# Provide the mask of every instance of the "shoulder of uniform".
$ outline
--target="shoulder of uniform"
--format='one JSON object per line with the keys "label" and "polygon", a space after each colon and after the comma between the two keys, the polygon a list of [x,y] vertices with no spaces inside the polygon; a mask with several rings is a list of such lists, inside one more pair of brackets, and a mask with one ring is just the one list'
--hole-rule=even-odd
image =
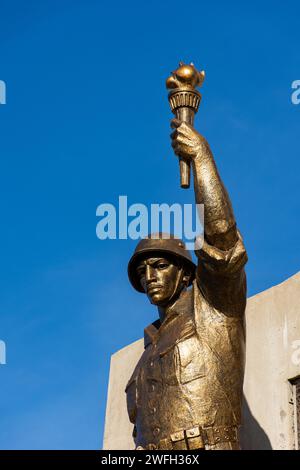
{"label": "shoulder of uniform", "polygon": [[156,337],[160,324],[160,320],[158,319],[152,323],[145,328],[144,331],[144,348],[145,348],[150,344],[153,342]]}

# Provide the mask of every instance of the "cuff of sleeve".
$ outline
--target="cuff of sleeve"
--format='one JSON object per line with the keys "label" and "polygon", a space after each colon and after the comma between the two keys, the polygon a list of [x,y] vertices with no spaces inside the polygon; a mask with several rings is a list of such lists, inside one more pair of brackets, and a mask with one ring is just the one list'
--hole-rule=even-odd
{"label": "cuff of sleeve", "polygon": [[238,239],[235,245],[230,249],[225,251],[211,245],[204,240],[201,249],[195,251],[198,258],[205,269],[213,273],[225,276],[240,272],[248,260],[246,251],[240,234],[237,230]]}

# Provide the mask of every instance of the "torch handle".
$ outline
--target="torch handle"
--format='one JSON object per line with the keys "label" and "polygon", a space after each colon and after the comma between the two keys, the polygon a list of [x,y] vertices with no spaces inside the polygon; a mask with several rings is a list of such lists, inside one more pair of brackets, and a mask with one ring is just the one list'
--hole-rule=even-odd
{"label": "torch handle", "polygon": [[[179,158],[180,172],[180,181],[181,187],[185,189],[190,187],[190,163],[182,158]],[[195,113],[194,112],[191,108],[184,106],[181,107],[177,108],[175,112],[176,118],[191,125],[193,125],[194,121],[194,117]]]}

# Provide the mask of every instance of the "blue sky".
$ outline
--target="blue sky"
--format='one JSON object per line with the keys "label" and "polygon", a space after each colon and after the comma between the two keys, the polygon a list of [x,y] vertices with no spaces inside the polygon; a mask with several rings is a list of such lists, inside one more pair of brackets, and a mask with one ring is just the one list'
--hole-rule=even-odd
{"label": "blue sky", "polygon": [[299,147],[300,107],[291,103],[291,83],[300,77],[300,2],[258,1],[190,1],[186,5],[176,0],[140,2],[136,1],[1,1],[0,32],[0,78],[7,84],[7,104],[0,106],[1,267],[0,276],[0,337],[7,345],[7,365],[0,367],[0,449],[95,449],[101,447],[103,430],[110,354],[142,336],[144,326],[156,318],[156,312],[142,295],[134,292],[128,282],[126,267],[136,242],[128,240],[99,241],[96,236],[96,207],[103,202],[117,204],[119,195],[128,195],[128,203],[193,202],[193,192],[181,190],[178,183],[178,166],[170,147],[169,112],[164,80],[182,59],[206,70],[206,81],[202,90],[203,96],[196,127],[209,141],[223,179],[230,193],[239,227],[243,235],[249,256],[247,270],[249,296],[281,282],[299,270],[300,154]]}

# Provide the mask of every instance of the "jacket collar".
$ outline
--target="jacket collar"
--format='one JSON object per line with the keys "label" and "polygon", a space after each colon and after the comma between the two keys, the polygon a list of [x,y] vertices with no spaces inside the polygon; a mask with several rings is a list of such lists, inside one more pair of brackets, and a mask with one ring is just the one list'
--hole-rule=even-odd
{"label": "jacket collar", "polygon": [[[187,307],[189,297],[190,299],[191,290],[186,290],[181,293],[179,297],[174,303],[168,310],[168,314],[162,323],[159,318],[149,325],[144,329],[144,349],[150,344],[157,342],[158,338],[165,327],[167,325],[176,317],[183,314]],[[190,310],[190,307],[187,308]]]}

